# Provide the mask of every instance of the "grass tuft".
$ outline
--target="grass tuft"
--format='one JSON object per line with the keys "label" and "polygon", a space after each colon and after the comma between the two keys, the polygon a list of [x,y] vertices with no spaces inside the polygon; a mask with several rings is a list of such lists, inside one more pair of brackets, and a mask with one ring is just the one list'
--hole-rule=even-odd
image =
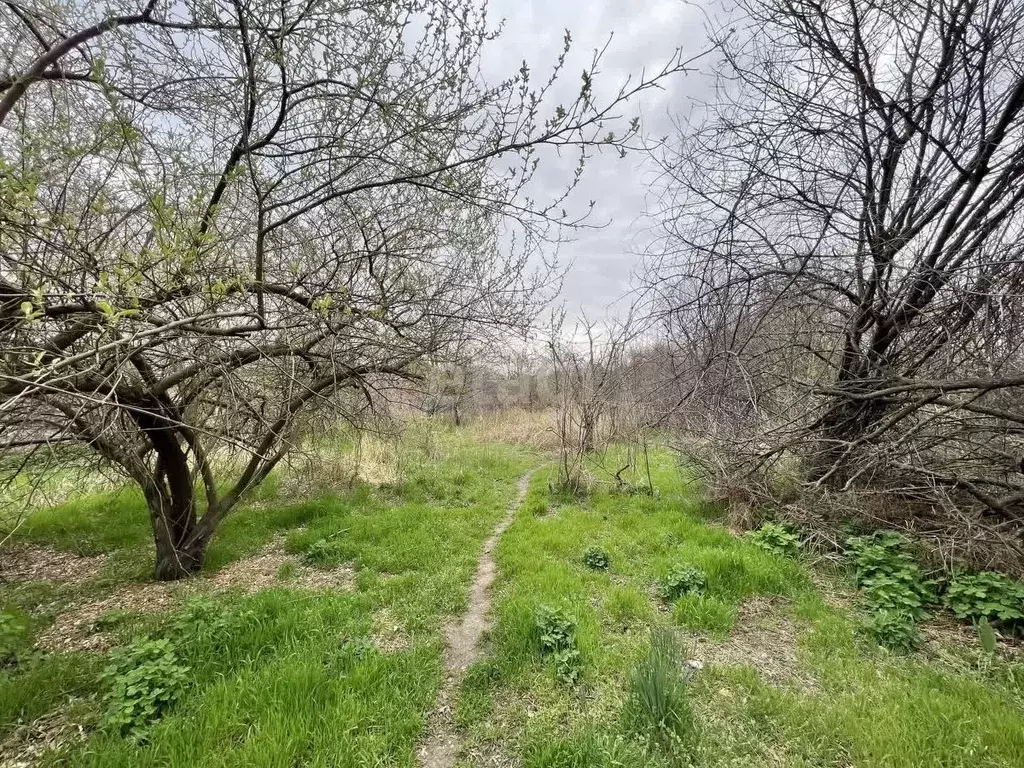
{"label": "grass tuft", "polygon": [[703,632],[723,637],[729,633],[737,622],[737,607],[732,603],[710,596],[691,594],[682,597],[673,605],[671,615],[673,622],[679,626],[695,632]]}
{"label": "grass tuft", "polygon": [[695,735],[694,715],[688,697],[688,683],[689,671],[681,654],[678,640],[671,631],[661,628],[652,631],[649,649],[645,658],[639,662],[630,675],[628,687],[628,702],[624,713],[629,729],[670,753],[689,751]]}

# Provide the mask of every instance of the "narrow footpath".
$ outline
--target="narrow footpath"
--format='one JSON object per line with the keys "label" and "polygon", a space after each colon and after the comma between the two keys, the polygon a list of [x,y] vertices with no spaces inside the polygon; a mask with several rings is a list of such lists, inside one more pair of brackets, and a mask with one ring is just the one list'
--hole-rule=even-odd
{"label": "narrow footpath", "polygon": [[454,725],[454,698],[467,668],[479,658],[481,639],[489,624],[491,605],[491,588],[496,575],[494,551],[501,536],[511,524],[527,493],[529,482],[535,469],[519,478],[517,495],[503,518],[497,525],[484,545],[470,591],[468,608],[460,620],[446,626],[445,674],[436,705],[429,718],[427,734],[418,751],[418,765],[424,768],[450,768],[454,765],[459,749],[459,738]]}

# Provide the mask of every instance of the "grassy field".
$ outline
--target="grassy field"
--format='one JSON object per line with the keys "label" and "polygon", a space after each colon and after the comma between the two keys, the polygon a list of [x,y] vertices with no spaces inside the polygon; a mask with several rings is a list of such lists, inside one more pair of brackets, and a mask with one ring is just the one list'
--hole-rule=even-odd
{"label": "grassy field", "polygon": [[[549,477],[537,476],[527,504],[499,547],[500,582],[492,654],[466,677],[458,717],[467,734],[468,753],[527,766],[705,765],[868,766],[1012,766],[1024,764],[1024,672],[1016,665],[984,654],[973,637],[944,626],[934,628],[938,639],[913,657],[889,653],[864,638],[857,628],[863,620],[854,597],[816,586],[807,566],[767,552],[716,526],[667,455],[657,456],[654,482],[659,497],[598,491],[581,500],[562,500],[548,492]],[[574,625],[573,642],[578,654],[571,680],[559,672],[559,660],[538,651],[538,607],[558,610]],[[678,565],[698,567],[707,576],[704,594],[665,601],[656,587]],[[658,668],[673,664],[692,682],[677,694],[657,690]],[[651,658],[652,639],[662,632],[675,639],[679,654],[673,659]],[[583,556],[593,546],[608,553],[608,569],[588,569]]]}
{"label": "grassy field", "polygon": [[[179,666],[188,669],[185,694],[140,742],[100,727],[42,762],[78,766],[333,766],[412,765],[413,749],[440,682],[441,620],[462,610],[480,546],[513,497],[516,480],[536,459],[523,449],[472,444],[441,433],[431,451],[407,457],[415,468],[399,483],[378,489],[363,485],[350,492],[291,503],[262,498],[227,521],[212,550],[207,568],[212,573],[260,552],[275,536],[283,537],[283,550],[294,555],[269,588],[246,596],[243,589],[197,592],[172,601],[170,612],[139,614],[123,611],[98,622],[121,643],[142,634],[171,640]],[[80,651],[34,655],[31,642],[61,610],[102,597],[145,577],[150,555],[144,510],[133,492],[118,492],[35,513],[19,532],[19,538],[91,555],[110,553],[94,579],[78,585],[32,582],[0,586],[3,608],[30,626],[17,637],[25,662],[0,672],[0,743],[15,751],[18,725],[49,716],[94,727],[102,718],[104,654]],[[292,572],[310,556],[325,573],[341,563],[354,571],[354,583],[344,590],[311,590],[290,585]]]}
{"label": "grassy field", "polygon": [[[516,519],[498,544],[493,633],[456,692],[454,719],[461,744],[460,766],[850,766],[1024,766],[1024,674],[1006,650],[986,654],[971,631],[940,620],[924,625],[928,640],[917,653],[902,655],[881,649],[861,631],[865,616],[847,576],[765,551],[723,529],[667,452],[652,456],[653,494],[601,484],[582,499],[555,494],[549,457],[527,447],[488,442],[435,426],[425,436],[404,441],[382,483],[360,483],[326,492],[279,478],[224,524],[199,585],[167,588],[146,583],[151,554],[143,506],[132,491],[110,491],[34,512],[16,534],[15,547],[49,547],[83,557],[64,563],[85,577],[18,580],[1,585],[0,764],[103,766],[412,766],[443,677],[443,624],[463,611],[482,543],[506,510],[522,473],[540,465]],[[111,693],[155,681],[159,719],[137,731],[111,716]],[[332,450],[340,462],[349,446],[322,446],[315,476],[332,478]],[[695,575],[704,580],[701,594],[678,595]],[[180,693],[170,706],[158,705],[165,687]],[[138,716],[121,698],[122,721]],[[67,615],[89,617],[62,630]]]}

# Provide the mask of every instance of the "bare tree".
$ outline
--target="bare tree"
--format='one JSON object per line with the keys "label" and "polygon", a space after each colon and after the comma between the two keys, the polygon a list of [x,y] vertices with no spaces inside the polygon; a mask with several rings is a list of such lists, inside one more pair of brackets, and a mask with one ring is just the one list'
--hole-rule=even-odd
{"label": "bare tree", "polygon": [[[642,381],[631,375],[636,369],[630,367],[630,355],[641,333],[642,326],[632,311],[623,319],[597,322],[584,316],[567,333],[564,329],[564,316],[556,316],[548,342],[557,403],[556,430],[560,445],[559,484],[576,493],[583,489],[584,458],[614,441],[626,441],[647,427],[646,408],[652,399],[651,380]],[[621,483],[621,471],[614,476]]]}
{"label": "bare tree", "polygon": [[754,468],[793,452],[801,457],[805,480],[821,488],[886,487],[952,505],[969,505],[1010,522],[1024,520],[1024,364],[1021,305],[1024,268],[1024,6],[1011,0],[909,2],[825,0],[747,0],[734,24],[717,34],[723,46],[719,99],[664,159],[666,178],[660,260],[651,274],[672,336],[695,353],[693,376],[713,388]]}
{"label": "bare tree", "polygon": [[[625,150],[638,129],[635,120],[616,136],[607,129],[624,102],[684,67],[677,55],[660,71],[627,82],[603,102],[595,97],[596,58],[571,102],[556,106],[549,98],[565,56],[536,87],[528,67],[494,85],[478,73],[482,51],[496,38],[483,8],[472,2],[318,0],[115,3],[3,3],[0,13],[0,332],[4,344],[0,369],[0,453],[60,442],[77,442],[120,469],[143,489],[157,549],[156,578],[175,579],[197,571],[217,525],[247,491],[266,477],[298,439],[311,413],[336,403],[342,390],[365,392],[388,377],[412,377],[421,358],[434,359],[491,329],[521,327],[543,296],[543,276],[525,268],[549,228],[577,224],[562,208],[592,149]],[[543,147],[579,153],[580,167],[558,198],[536,202],[527,193]],[[246,457],[242,472],[223,478],[218,455],[238,451]]]}

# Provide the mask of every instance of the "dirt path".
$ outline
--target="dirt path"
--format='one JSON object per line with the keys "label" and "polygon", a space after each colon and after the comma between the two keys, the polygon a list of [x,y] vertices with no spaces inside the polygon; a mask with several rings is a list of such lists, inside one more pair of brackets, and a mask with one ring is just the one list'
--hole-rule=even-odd
{"label": "dirt path", "polygon": [[418,750],[417,764],[423,768],[449,768],[454,765],[458,753],[459,741],[454,725],[454,698],[465,671],[480,655],[480,640],[489,623],[488,615],[491,607],[490,589],[496,576],[494,550],[501,536],[511,524],[526,495],[530,478],[535,470],[531,470],[519,479],[517,496],[484,545],[470,592],[468,609],[459,622],[445,626],[446,646],[444,658],[446,674],[439,693],[437,704],[429,719],[427,736]]}

